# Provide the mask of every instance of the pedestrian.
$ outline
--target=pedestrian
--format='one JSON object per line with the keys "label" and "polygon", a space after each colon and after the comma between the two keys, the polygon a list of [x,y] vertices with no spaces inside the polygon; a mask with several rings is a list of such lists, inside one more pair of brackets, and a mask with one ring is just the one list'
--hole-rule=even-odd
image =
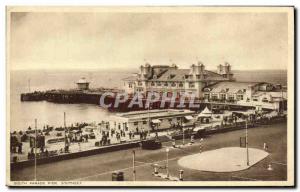
{"label": "pedestrian", "polygon": [[78,150],[81,151],[81,146],[79,141],[78,144]]}
{"label": "pedestrian", "polygon": [[173,138],[172,145],[174,149],[176,146],[175,138],[174,140]]}
{"label": "pedestrian", "polygon": [[263,149],[266,150],[267,146],[267,145],[268,144],[264,143]]}
{"label": "pedestrian", "polygon": [[144,139],[143,138],[143,135],[141,131],[139,135],[140,135],[140,140]]}
{"label": "pedestrian", "polygon": [[130,130],[129,134],[129,138],[131,141],[132,134]]}
{"label": "pedestrian", "polygon": [[46,148],[45,154],[47,158],[49,155],[49,153],[47,149]]}
{"label": "pedestrian", "polygon": [[18,153],[22,153],[22,142],[20,142],[18,148]]}

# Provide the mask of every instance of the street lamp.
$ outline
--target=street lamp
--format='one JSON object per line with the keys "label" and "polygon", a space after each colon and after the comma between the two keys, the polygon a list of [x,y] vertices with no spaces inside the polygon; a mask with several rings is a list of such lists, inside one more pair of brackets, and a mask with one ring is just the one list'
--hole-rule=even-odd
{"label": "street lamp", "polygon": [[34,168],[35,176],[34,180],[37,181],[37,119],[35,119],[35,134],[34,149]]}
{"label": "street lamp", "polygon": [[169,165],[168,160],[169,156],[168,158],[169,154],[169,148],[166,148],[166,158],[167,156],[166,165],[167,174],[166,178],[169,178]]}
{"label": "street lamp", "polygon": [[249,166],[249,156],[248,141],[248,117],[246,117],[246,123],[245,121],[246,125],[246,129],[245,127],[246,131],[245,129],[246,133],[245,132],[246,135],[246,148],[247,162],[247,166]]}

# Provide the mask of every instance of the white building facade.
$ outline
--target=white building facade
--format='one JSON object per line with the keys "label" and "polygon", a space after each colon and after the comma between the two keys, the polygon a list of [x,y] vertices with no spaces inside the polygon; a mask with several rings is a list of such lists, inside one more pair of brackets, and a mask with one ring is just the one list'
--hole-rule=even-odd
{"label": "white building facade", "polygon": [[201,98],[203,95],[203,88],[209,85],[225,81],[234,81],[233,75],[231,72],[231,66],[227,63],[224,65],[219,65],[216,72],[206,70],[204,65],[198,61],[198,64],[191,65],[190,69],[180,69],[174,64],[170,66],[164,65],[153,65],[147,64],[140,66],[140,70],[138,74],[134,76],[124,79],[124,88],[126,92],[132,94],[137,93],[141,93],[146,95],[149,92],[156,92],[160,94],[167,93],[168,97],[175,95],[177,98],[181,95],[186,93],[195,95],[197,98]]}
{"label": "white building facade", "polygon": [[206,101],[221,103],[227,102],[228,103],[233,103],[244,106],[250,106],[270,109],[275,110],[285,110],[284,104],[286,106],[287,96],[287,92],[280,86],[276,86],[270,83],[260,82],[221,82],[214,85],[208,86],[203,89],[203,94]]}

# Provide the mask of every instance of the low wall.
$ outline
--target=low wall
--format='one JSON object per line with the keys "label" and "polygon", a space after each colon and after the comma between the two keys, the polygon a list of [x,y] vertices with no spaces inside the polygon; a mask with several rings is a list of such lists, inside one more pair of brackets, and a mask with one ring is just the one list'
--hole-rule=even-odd
{"label": "low wall", "polygon": [[[88,156],[99,154],[116,151],[139,147],[140,145],[140,141],[136,141],[136,142],[125,143],[112,145],[100,147],[99,148],[85,151],[70,153],[47,157],[49,158],[43,158],[37,159],[37,164],[43,164],[50,163],[63,160],[71,159]],[[16,162],[12,162],[11,165],[11,169],[17,169],[26,167],[30,166],[34,166],[35,161],[34,160],[29,160]]]}

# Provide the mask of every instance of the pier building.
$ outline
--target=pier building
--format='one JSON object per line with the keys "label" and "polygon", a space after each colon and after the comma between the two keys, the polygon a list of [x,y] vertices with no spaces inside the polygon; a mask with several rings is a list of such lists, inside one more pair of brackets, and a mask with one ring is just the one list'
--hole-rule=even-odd
{"label": "pier building", "polygon": [[201,98],[203,94],[203,88],[209,85],[214,84],[219,82],[230,81],[234,81],[233,75],[231,71],[231,65],[227,63],[217,66],[217,72],[210,71],[205,69],[205,65],[200,62],[196,64],[192,64],[189,69],[179,69],[175,63],[170,66],[166,65],[154,65],[152,66],[148,63],[140,66],[140,70],[138,74],[132,76],[124,79],[124,88],[127,93],[131,93],[133,94],[138,92],[141,93],[146,94],[149,92],[156,92],[161,94],[167,92],[169,98],[174,94],[178,97],[184,93],[193,94],[198,98]]}
{"label": "pier building", "polygon": [[136,111],[124,113],[119,113],[111,118],[118,124],[125,126],[129,130],[133,132],[145,130],[143,131],[153,131],[166,129],[174,127],[183,126],[192,126],[194,122],[194,116],[197,114],[193,111],[187,110],[163,109],[165,110],[154,110]]}
{"label": "pier building", "polygon": [[167,97],[171,97],[175,95],[176,99],[185,94],[193,94],[198,102],[212,103],[224,105],[224,103],[251,107],[281,111],[286,110],[287,102],[287,91],[279,84],[276,85],[271,83],[261,82],[242,82],[236,81],[232,72],[230,63],[227,63],[218,65],[216,71],[206,70],[204,64],[198,61],[198,64],[194,64],[188,69],[179,69],[177,65],[174,64],[170,66],[166,65],[155,65],[151,66],[148,62],[144,65],[140,66],[140,70],[138,74],[129,77],[124,80],[124,90],[130,94],[140,93],[146,95],[150,92],[155,92],[160,94],[167,93]]}
{"label": "pier building", "polygon": [[287,94],[286,90],[283,90],[281,86],[276,86],[270,83],[262,82],[221,82],[216,84],[208,86],[203,89],[204,100],[206,101],[223,103],[225,102],[230,103],[234,103],[238,104],[242,106],[247,106],[251,105],[258,108],[266,108],[276,110],[286,110]]}

